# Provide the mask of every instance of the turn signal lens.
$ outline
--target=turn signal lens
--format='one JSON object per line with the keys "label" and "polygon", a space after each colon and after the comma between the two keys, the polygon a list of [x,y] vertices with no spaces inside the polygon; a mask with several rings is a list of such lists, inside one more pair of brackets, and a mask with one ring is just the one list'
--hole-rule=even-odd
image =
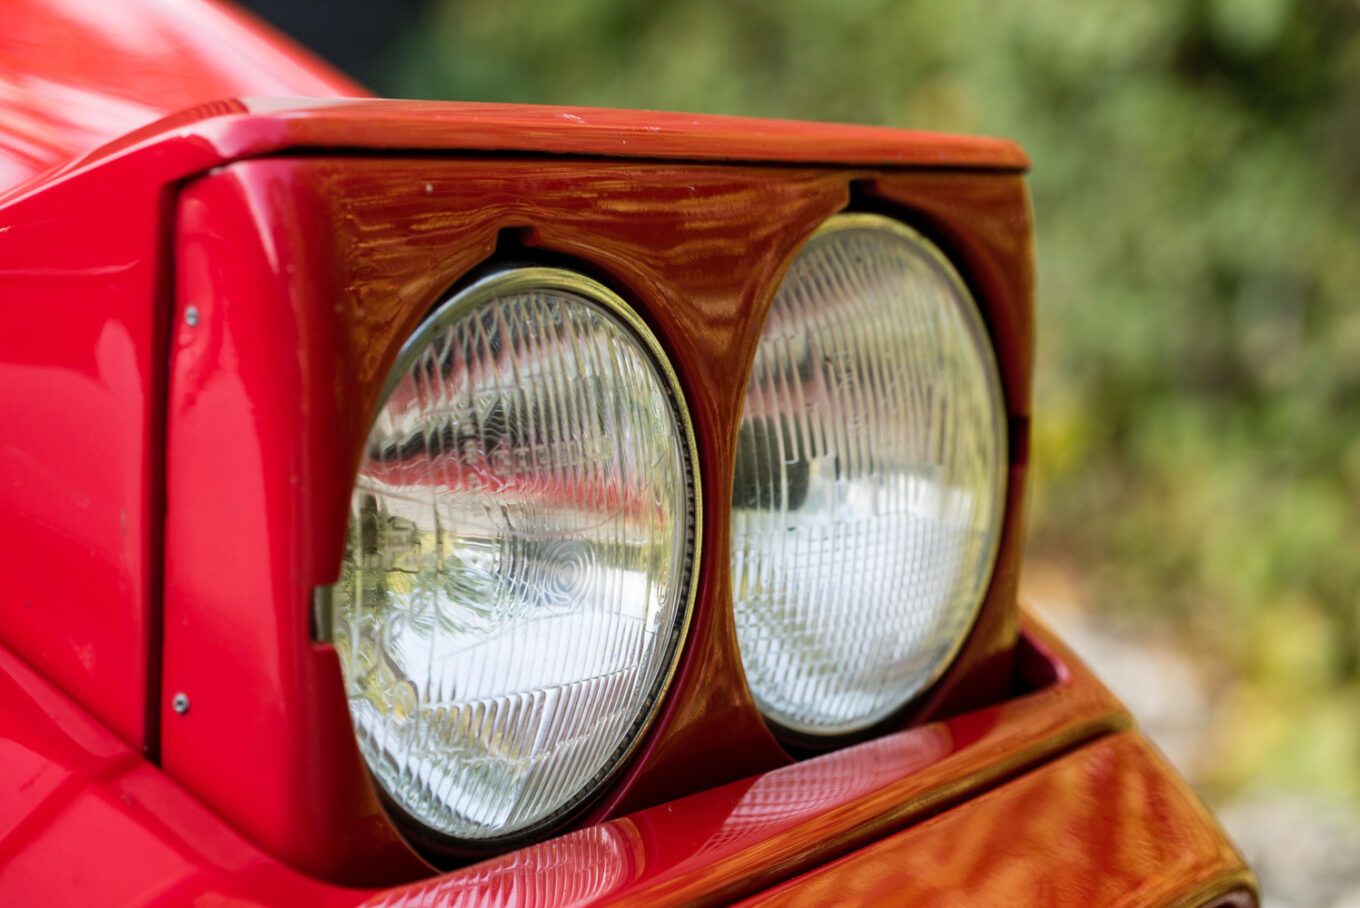
{"label": "turn signal lens", "polygon": [[365,447],[355,487],[341,579],[332,590],[332,630],[361,752],[397,815],[440,838],[476,842],[525,835],[554,824],[602,787],[644,734],[674,670],[692,606],[699,522],[694,440],[680,390],[655,338],[631,310],[603,286],[568,271],[527,267],[498,272],[457,293],[435,312],[402,351]]}
{"label": "turn signal lens", "polygon": [[738,640],[750,690],[769,721],[799,736],[835,736],[864,730],[903,708],[939,678],[958,652],[981,607],[998,547],[1005,497],[1005,419],[997,366],[980,314],[961,279],[937,248],[901,223],[874,215],[843,215],[831,220],[808,241],[776,293],[750,375],[739,436],[733,503],[731,555]]}

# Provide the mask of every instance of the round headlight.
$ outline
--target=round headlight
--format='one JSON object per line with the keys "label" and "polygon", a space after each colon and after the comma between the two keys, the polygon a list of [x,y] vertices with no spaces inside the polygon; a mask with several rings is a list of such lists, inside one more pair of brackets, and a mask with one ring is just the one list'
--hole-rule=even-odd
{"label": "round headlight", "polygon": [[654,336],[622,301],[596,282],[559,269],[524,267],[494,273],[457,293],[437,310],[402,350],[365,447],[355,487],[341,577],[332,592],[333,632],[361,751],[384,793],[417,837],[477,842],[519,836],[555,823],[600,789],[645,733],[676,664],[692,605],[699,520],[694,439],[679,387]]}
{"label": "round headlight", "polygon": [[738,640],[749,687],[768,721],[800,736],[834,736],[864,730],[904,707],[939,678],[960,648],[984,599],[997,549],[1005,498],[1005,421],[997,365],[980,315],[961,279],[940,252],[919,234],[894,220],[874,215],[844,215],[833,218],[807,242],[776,293],[753,364],[739,434],[734,489],[731,555]]}

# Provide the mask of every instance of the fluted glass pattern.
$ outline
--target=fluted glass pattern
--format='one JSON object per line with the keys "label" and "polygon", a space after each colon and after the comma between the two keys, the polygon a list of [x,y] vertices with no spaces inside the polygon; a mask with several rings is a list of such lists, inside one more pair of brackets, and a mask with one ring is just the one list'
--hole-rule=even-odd
{"label": "fluted glass pattern", "polygon": [[672,380],[644,326],[610,304],[605,289],[552,269],[524,269],[491,277],[448,302],[407,347],[369,437],[354,490],[342,575],[333,592],[333,632],[361,750],[381,786],[401,810],[438,833],[464,841],[505,837],[551,820],[597,788],[639,736],[669,677],[688,616],[695,521],[690,438]]}
{"label": "fluted glass pattern", "polygon": [[833,220],[807,243],[776,293],[750,376],[739,434],[733,504],[731,556],[737,633],[748,684],[766,716],[780,726],[806,736],[843,734],[869,727],[905,705],[937,679],[956,653],[981,607],[996,553],[1004,504],[1005,450],[1004,410],[993,352],[976,307],[961,280],[934,246],[896,221],[872,215],[847,215]]}

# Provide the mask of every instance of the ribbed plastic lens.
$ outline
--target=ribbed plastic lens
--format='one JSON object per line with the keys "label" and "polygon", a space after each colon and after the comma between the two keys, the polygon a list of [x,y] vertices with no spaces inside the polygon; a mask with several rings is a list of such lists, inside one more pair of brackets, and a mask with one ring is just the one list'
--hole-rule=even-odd
{"label": "ribbed plastic lens", "polygon": [[647,329],[600,285],[556,269],[526,268],[494,274],[448,301],[406,346],[368,440],[356,484],[341,579],[333,590],[333,630],[361,752],[392,802],[429,830],[460,840],[500,839],[548,823],[597,790],[641,735],[669,678],[689,614],[696,526],[691,433],[672,377]]}
{"label": "ribbed plastic lens", "polygon": [[731,552],[738,639],[748,682],[760,707],[774,723],[802,735],[838,735],[861,730],[889,716],[931,685],[951,662],[979,611],[997,549],[1004,502],[1004,412],[993,353],[976,307],[954,270],[933,246],[900,223],[870,214],[834,218],[807,243],[776,294],[750,375],[737,454]]}

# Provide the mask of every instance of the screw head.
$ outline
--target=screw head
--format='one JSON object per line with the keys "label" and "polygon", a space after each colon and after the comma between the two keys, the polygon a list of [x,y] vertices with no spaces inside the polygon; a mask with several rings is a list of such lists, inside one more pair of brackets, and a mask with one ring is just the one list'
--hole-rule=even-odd
{"label": "screw head", "polygon": [[190,305],[186,308],[184,316],[186,324],[190,327],[195,327],[199,324],[200,316],[198,308],[194,305]]}
{"label": "screw head", "polygon": [[177,714],[182,715],[186,714],[189,710],[190,703],[187,694],[180,692],[175,694],[172,700],[172,708]]}

